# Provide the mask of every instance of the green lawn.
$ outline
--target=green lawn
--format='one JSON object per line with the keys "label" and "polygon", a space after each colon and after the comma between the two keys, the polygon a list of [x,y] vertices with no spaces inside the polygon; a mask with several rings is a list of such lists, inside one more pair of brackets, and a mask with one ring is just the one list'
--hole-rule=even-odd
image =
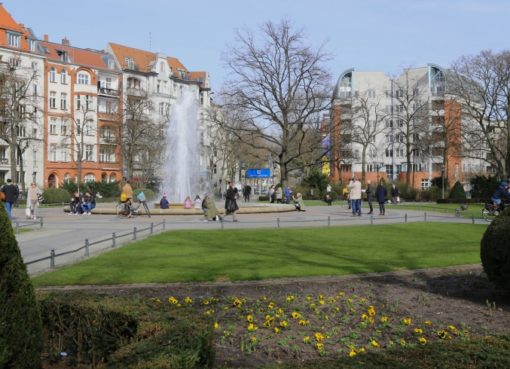
{"label": "green lawn", "polygon": [[257,230],[174,231],[156,235],[72,266],[63,268],[34,278],[35,285],[107,284],[130,283],[228,280],[253,280],[269,278],[335,275],[447,266],[452,265],[479,263],[479,244],[486,225],[427,223],[412,223],[399,225]]}
{"label": "green lawn", "polygon": [[[418,210],[426,212],[435,212],[451,214],[451,215],[455,214],[456,210],[460,208],[460,204],[448,204],[426,203],[422,203],[418,202],[416,203],[410,202],[396,205],[388,204],[386,207],[389,209],[401,209]],[[473,216],[476,218],[482,218],[481,211],[483,204],[473,203],[475,204],[469,204],[467,209],[460,212],[461,216],[465,218],[472,218]]]}

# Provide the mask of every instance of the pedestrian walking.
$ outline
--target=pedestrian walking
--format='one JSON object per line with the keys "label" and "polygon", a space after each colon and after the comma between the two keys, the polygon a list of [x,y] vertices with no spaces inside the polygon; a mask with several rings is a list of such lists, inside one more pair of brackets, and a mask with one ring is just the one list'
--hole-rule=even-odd
{"label": "pedestrian walking", "polygon": [[353,178],[351,182],[348,187],[350,191],[350,195],[352,211],[352,216],[361,216],[361,197],[362,193],[361,188],[361,184],[357,178]]}
{"label": "pedestrian walking", "polygon": [[12,210],[13,204],[15,204],[16,203],[19,196],[19,189],[17,185],[13,184],[11,179],[7,179],[5,184],[0,190],[0,192],[4,193],[3,197],[5,198],[5,208],[8,216],[11,221],[12,219]]}
{"label": "pedestrian walking", "polygon": [[373,194],[371,186],[371,180],[369,180],[368,179],[367,184],[365,191],[367,197],[367,201],[369,208],[369,212],[366,214],[372,214],[373,212],[373,207],[372,203],[373,199]]}
{"label": "pedestrian walking", "polygon": [[42,197],[42,193],[41,191],[37,186],[35,182],[32,182],[30,188],[28,189],[27,196],[27,207],[30,211],[27,211],[27,216],[31,219],[36,220],[37,218],[36,210],[40,202],[40,198]]}
{"label": "pedestrian walking", "polygon": [[250,185],[246,184],[243,188],[243,194],[244,202],[250,202],[250,200],[251,190],[252,190]]}
{"label": "pedestrian walking", "polygon": [[391,197],[392,195],[392,203],[395,204],[399,203],[400,201],[400,194],[398,189],[395,184],[392,184]]}
{"label": "pedestrian walking", "polygon": [[236,212],[239,208],[237,204],[238,192],[237,188],[235,187],[234,186],[233,182],[228,182],[228,188],[226,192],[226,196],[225,207],[226,215],[232,215],[233,219],[233,223],[238,221],[236,217]]}
{"label": "pedestrian walking", "polygon": [[385,216],[385,205],[387,193],[387,190],[385,186],[384,181],[385,180],[381,179],[376,189],[375,193],[375,197],[379,205],[379,211],[380,211],[379,215]]}

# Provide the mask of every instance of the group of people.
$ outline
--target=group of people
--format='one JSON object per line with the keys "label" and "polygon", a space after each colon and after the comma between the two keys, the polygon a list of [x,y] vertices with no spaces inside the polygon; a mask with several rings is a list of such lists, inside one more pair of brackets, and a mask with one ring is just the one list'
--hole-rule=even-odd
{"label": "group of people", "polygon": [[290,204],[293,198],[293,193],[292,189],[288,186],[284,188],[280,185],[272,185],[269,190],[269,199],[270,203],[281,203]]}
{"label": "group of people", "polygon": [[[7,179],[5,184],[0,188],[0,199],[4,204],[8,217],[12,220],[12,209],[14,205],[18,203],[20,192],[19,188],[17,184],[13,183],[11,179]],[[38,188],[36,183],[32,182],[27,192],[26,214],[27,218],[35,220],[37,219],[36,211],[39,205],[42,200],[42,191]]]}
{"label": "group of people", "polygon": [[[348,207],[352,210],[352,216],[362,216],[361,205],[362,194],[365,193],[370,211],[366,214],[373,214],[373,205],[374,199],[379,204],[379,215],[384,216],[386,211],[385,206],[387,195],[387,190],[383,179],[381,179],[374,190],[371,180],[367,180],[365,189],[362,189],[361,183],[358,178],[353,177],[343,192],[344,195],[348,203]],[[391,192],[392,198],[392,202],[396,203],[400,201],[397,187],[393,183]]]}
{"label": "group of people", "polygon": [[69,215],[91,215],[92,210],[96,207],[96,202],[95,197],[89,188],[84,194],[78,191],[75,191],[71,199],[70,204],[70,210]]}

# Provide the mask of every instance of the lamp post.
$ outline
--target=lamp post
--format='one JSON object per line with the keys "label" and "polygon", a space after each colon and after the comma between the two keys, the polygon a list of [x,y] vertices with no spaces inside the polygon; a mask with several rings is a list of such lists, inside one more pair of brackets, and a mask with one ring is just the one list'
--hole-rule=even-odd
{"label": "lamp post", "polygon": [[443,164],[441,167],[441,176],[442,192],[442,199],[444,200],[445,196],[444,198],[445,192],[444,179],[444,175],[445,167]]}

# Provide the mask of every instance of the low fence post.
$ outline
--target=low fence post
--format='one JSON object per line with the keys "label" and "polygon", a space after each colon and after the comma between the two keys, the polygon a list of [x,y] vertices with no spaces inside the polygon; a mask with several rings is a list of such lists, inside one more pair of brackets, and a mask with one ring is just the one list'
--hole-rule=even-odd
{"label": "low fence post", "polygon": [[277,228],[280,228],[280,219],[281,218],[277,217]]}
{"label": "low fence post", "polygon": [[408,221],[408,215],[409,214],[405,213],[405,223],[409,222]]}
{"label": "low fence post", "polygon": [[151,221],[150,226],[150,234],[153,234],[154,226],[154,225]]}
{"label": "low fence post", "polygon": [[50,252],[50,268],[55,268],[55,251],[53,248]]}
{"label": "low fence post", "polygon": [[472,217],[472,224],[475,224],[475,218],[473,214]]}
{"label": "low fence post", "polygon": [[19,229],[19,222],[16,222],[15,225],[15,234],[19,234],[20,230]]}
{"label": "low fence post", "polygon": [[166,228],[166,219],[163,219],[162,224],[162,226],[163,232]]}
{"label": "low fence post", "polygon": [[88,257],[89,257],[89,240],[87,239],[85,239],[85,256]]}
{"label": "low fence post", "polygon": [[373,225],[374,224],[373,219],[373,214],[371,214],[370,217],[370,224]]}
{"label": "low fence post", "polygon": [[328,227],[332,226],[331,225],[331,221],[330,216],[328,216],[327,223]]}
{"label": "low fence post", "polygon": [[427,214],[428,213],[424,212],[424,222],[428,221],[427,220]]}
{"label": "low fence post", "polygon": [[112,248],[116,247],[116,234],[114,231],[112,234]]}
{"label": "low fence post", "polygon": [[135,226],[133,229],[133,240],[137,240],[137,229]]}
{"label": "low fence post", "polygon": [[42,230],[43,226],[43,217],[40,217],[40,227]]}

